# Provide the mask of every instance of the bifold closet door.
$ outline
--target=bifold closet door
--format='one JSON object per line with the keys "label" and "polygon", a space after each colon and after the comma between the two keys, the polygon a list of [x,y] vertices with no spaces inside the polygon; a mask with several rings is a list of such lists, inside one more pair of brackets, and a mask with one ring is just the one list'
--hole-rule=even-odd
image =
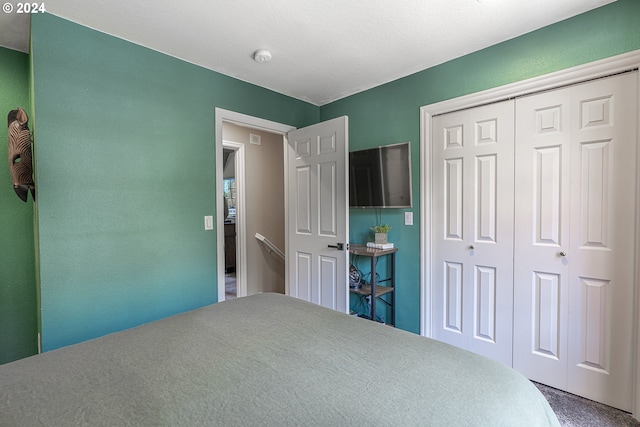
{"label": "bifold closet door", "polygon": [[483,355],[511,366],[512,362],[513,244],[513,215],[514,183],[513,168],[514,104],[512,100],[433,117],[432,173],[433,179],[433,258],[432,267],[433,301],[432,337]]}
{"label": "bifold closet door", "polygon": [[516,179],[514,273],[514,368],[534,380],[629,411],[632,403],[632,360],[634,291],[637,256],[635,241],[637,132],[637,71],[518,99],[516,103]]}
{"label": "bifold closet door", "polygon": [[571,117],[570,113],[571,89],[563,89],[517,99],[516,107],[516,149],[515,178],[518,183],[515,210],[514,305],[514,368],[531,379],[566,391],[567,377],[567,343],[569,280],[568,252],[570,244],[570,185]]}

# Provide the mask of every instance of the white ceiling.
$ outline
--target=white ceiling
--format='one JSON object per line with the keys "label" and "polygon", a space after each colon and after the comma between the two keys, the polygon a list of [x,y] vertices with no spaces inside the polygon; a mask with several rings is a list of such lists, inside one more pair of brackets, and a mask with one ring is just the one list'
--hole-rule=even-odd
{"label": "white ceiling", "polygon": [[[0,12],[0,46],[23,52],[28,52],[29,48],[29,14],[23,14]],[[11,3],[3,3],[7,5]],[[3,10],[7,6],[3,6]]]}
{"label": "white ceiling", "polygon": [[[47,12],[95,29],[227,75],[318,105],[322,105],[470,53],[615,1],[611,0],[327,0],[128,0],[54,0],[46,2]],[[28,16],[13,13],[0,13],[0,45],[23,51],[28,51]],[[270,49],[274,59],[268,63],[257,63],[251,58],[256,49]]]}

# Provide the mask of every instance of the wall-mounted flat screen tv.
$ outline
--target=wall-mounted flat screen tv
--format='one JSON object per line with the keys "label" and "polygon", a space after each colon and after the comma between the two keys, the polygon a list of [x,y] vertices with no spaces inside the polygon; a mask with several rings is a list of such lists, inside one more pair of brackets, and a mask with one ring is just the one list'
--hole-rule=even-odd
{"label": "wall-mounted flat screen tv", "polygon": [[367,149],[349,152],[349,203],[351,208],[412,208],[412,200],[410,143],[406,142]]}

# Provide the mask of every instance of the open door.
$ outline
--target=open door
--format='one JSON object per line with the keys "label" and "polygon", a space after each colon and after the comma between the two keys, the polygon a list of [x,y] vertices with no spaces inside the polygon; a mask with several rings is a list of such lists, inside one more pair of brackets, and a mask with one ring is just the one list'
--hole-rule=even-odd
{"label": "open door", "polygon": [[348,117],[344,116],[288,133],[287,155],[287,245],[286,294],[342,312],[347,312],[349,307],[348,272],[348,176],[347,169],[348,143]]}

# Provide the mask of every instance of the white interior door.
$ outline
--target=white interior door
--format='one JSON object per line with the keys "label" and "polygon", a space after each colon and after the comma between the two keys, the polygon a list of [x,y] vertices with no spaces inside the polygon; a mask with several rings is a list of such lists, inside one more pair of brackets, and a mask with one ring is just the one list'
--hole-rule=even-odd
{"label": "white interior door", "polygon": [[348,180],[346,171],[348,151],[348,118],[345,116],[293,131],[288,133],[287,162],[287,197],[288,202],[286,294],[343,312],[348,311],[348,220]]}
{"label": "white interior door", "polygon": [[513,239],[513,202],[514,198],[513,155],[514,139],[513,100],[433,117],[433,202],[433,232],[432,237],[433,251],[432,274],[433,291],[432,312],[432,331],[435,338],[478,353],[511,366],[512,360]]}
{"label": "white interior door", "polygon": [[636,168],[637,73],[629,73],[517,100],[517,139],[516,162],[517,177],[515,268],[514,367],[532,379],[626,410],[632,410],[632,384],[633,300],[637,257],[635,221]]}

